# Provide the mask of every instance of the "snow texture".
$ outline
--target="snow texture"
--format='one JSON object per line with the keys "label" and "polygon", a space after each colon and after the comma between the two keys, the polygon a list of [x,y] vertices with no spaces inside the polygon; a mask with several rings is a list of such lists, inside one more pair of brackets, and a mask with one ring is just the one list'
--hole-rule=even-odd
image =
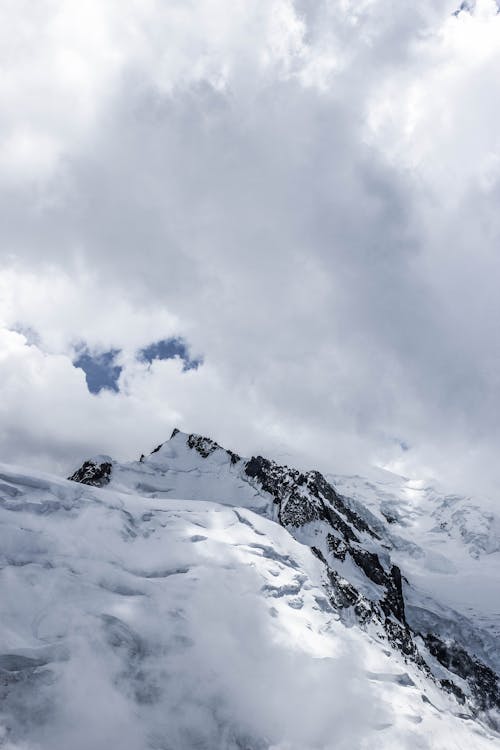
{"label": "snow texture", "polygon": [[[291,532],[277,515],[285,510],[245,470],[249,463],[205,438],[174,432],[173,438],[141,461],[120,465],[101,455],[85,462],[86,469],[73,482],[0,464],[0,747],[6,750],[147,750],[244,750],[385,750],[411,748],[485,750],[499,746],[499,737],[482,715],[474,715],[434,678],[375,629],[348,622],[331,597],[330,567],[311,548],[311,539],[322,544],[323,529],[318,518]],[[446,563],[432,562],[432,544],[420,547],[430,530],[412,536],[414,547],[398,541],[407,517],[388,524],[378,503],[361,481],[350,481],[357,518],[374,518],[392,541],[390,555],[412,565],[415,582],[422,584],[428,569],[430,581],[448,575],[456,557],[444,553]],[[498,553],[484,549],[476,556],[477,538],[462,537],[460,516],[446,540],[466,558],[470,569]],[[351,561],[352,575],[376,601],[381,591]],[[441,621],[454,616],[450,608],[433,611],[437,582],[425,611]],[[366,549],[379,549],[381,541],[356,530]],[[416,620],[424,595],[411,601],[411,617]],[[470,621],[471,634],[478,632],[475,620],[452,620],[458,629]],[[381,501],[396,512],[389,501],[395,489],[387,489]],[[330,555],[329,562],[344,573],[345,563]],[[478,608],[473,617],[486,617]]]}

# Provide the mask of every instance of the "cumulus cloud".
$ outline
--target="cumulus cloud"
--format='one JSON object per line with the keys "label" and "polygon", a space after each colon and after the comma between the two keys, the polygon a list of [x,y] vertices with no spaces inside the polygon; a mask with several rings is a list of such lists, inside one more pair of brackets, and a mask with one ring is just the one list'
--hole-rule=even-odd
{"label": "cumulus cloud", "polygon": [[[479,0],[467,9],[447,0],[422,2],[414,9],[386,0],[349,3],[344,0],[248,2],[126,3],[41,3],[34,18],[18,3],[4,3],[5,73],[0,91],[3,139],[1,190],[2,251],[1,315],[5,330],[36,331],[36,342],[7,332],[0,378],[9,383],[10,405],[4,404],[4,458],[68,467],[80,451],[133,455],[160,441],[176,422],[185,429],[206,432],[243,453],[260,450],[329,468],[358,468],[372,460],[475,484],[482,477],[497,478],[489,457],[500,447],[497,423],[499,343],[496,335],[500,164],[496,86],[500,64],[500,18],[493,0]],[[119,349],[119,392],[92,396],[72,362],[81,342],[96,353]],[[176,361],[137,362],[137,351],[163,339],[182,337],[204,365],[187,373]]]}

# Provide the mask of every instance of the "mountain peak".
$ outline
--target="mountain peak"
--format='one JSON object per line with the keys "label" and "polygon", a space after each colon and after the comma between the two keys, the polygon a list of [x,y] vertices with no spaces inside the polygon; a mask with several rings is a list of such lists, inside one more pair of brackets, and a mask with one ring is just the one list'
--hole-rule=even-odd
{"label": "mountain peak", "polygon": [[[0,634],[7,645],[0,659],[2,706],[18,740],[26,724],[19,706],[33,703],[32,686],[43,685],[43,694],[61,706],[57,675],[64,674],[65,684],[75,684],[76,673],[89,693],[95,682],[147,734],[130,747],[194,747],[263,748],[412,747],[423,744],[415,732],[425,731],[425,738],[441,731],[440,750],[448,746],[448,735],[462,738],[456,747],[492,748],[500,705],[498,637],[484,625],[483,610],[472,616],[470,606],[455,609],[445,601],[458,561],[455,538],[449,534],[454,517],[465,524],[458,497],[430,498],[426,535],[420,505],[426,497],[406,494],[404,480],[395,476],[379,484],[358,477],[334,477],[282,465],[260,455],[243,458],[206,436],[174,430],[170,438],[141,460],[122,464],[103,454],[87,459],[68,481],[1,468],[0,530],[6,573],[6,597],[6,628]],[[356,674],[357,689],[349,699],[364,716],[378,700],[369,742],[339,741],[339,723],[328,723],[328,733],[314,731],[317,722],[324,727],[349,677]],[[285,724],[277,729],[254,705],[256,720],[248,719],[248,697],[259,696],[264,683]],[[289,700],[307,713],[323,705],[295,743],[289,744]],[[466,573],[496,571],[486,555],[471,558],[464,545]],[[406,707],[385,723],[379,745],[380,717],[389,705]],[[92,709],[102,720],[116,721],[101,704]],[[235,683],[226,667],[228,651],[238,673]],[[192,714],[206,716],[192,737]],[[234,694],[244,696],[240,707],[228,709]],[[68,622],[78,622],[78,639],[68,631]],[[88,677],[87,658],[99,661]],[[79,658],[81,638],[85,643],[85,659]],[[437,522],[451,508],[444,528]],[[436,536],[447,557],[436,552]],[[339,651],[345,654],[346,666],[339,662]],[[340,677],[333,692],[331,678]],[[67,747],[63,740],[49,747]]]}
{"label": "mountain peak", "polygon": [[[435,612],[444,607],[427,596],[424,606],[421,592],[411,582],[408,570],[412,569],[414,559],[427,555],[429,560],[435,559],[410,540],[397,536],[395,530],[402,518],[382,504],[380,514],[376,515],[360,502],[338,490],[333,482],[317,471],[300,471],[260,456],[244,459],[208,437],[175,429],[170,439],[156,447],[147,458],[126,465],[108,461],[90,466],[88,461],[70,478],[78,482],[161,499],[168,504],[172,498],[206,500],[231,506],[242,506],[276,521],[298,541],[309,547],[325,567],[325,579],[329,598],[343,622],[348,623],[354,619],[360,627],[381,637],[419,668],[433,674],[443,688],[458,696],[476,712],[500,707],[500,691],[494,669],[500,666],[492,656],[495,651],[493,639],[472,624],[462,625],[453,631],[453,638]],[[447,617],[457,621],[462,617],[448,609]],[[410,566],[401,552],[406,549],[410,552]]]}

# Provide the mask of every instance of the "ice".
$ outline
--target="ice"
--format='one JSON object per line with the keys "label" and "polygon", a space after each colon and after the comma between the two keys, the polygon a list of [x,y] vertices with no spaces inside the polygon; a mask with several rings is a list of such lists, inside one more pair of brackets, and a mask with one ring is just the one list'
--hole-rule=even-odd
{"label": "ice", "polygon": [[[101,489],[2,465],[0,499],[0,747],[9,750],[148,750],[265,750],[395,750],[415,748],[482,750],[498,747],[498,738],[480,723],[460,717],[457,701],[399,653],[358,627],[345,627],[325,594],[323,565],[305,540],[296,540],[274,520],[271,499],[243,480],[229,454],[218,447],[201,461],[180,436],[141,464],[114,465],[110,484]],[[141,495],[136,488],[142,482],[152,489]]]}
{"label": "ice", "polygon": [[441,489],[416,480],[404,478],[383,470],[372,471],[372,477],[329,475],[332,482],[344,494],[354,499],[357,508],[365,508],[381,520],[391,518],[384,535],[392,548],[391,556],[404,570],[406,576],[415,587],[423,589],[437,601],[476,623],[479,628],[485,628],[497,637],[500,633],[500,516],[492,510],[485,510],[488,504],[487,500],[475,501],[469,497],[451,494]]}

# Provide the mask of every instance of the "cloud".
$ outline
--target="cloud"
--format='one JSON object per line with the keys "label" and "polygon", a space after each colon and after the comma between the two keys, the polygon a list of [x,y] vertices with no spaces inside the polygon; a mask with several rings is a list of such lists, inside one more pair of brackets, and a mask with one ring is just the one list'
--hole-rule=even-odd
{"label": "cloud", "polygon": [[[5,47],[7,75],[0,91],[5,165],[1,182],[2,242],[1,316],[7,329],[37,331],[38,344],[22,344],[23,357],[9,350],[7,367],[18,367],[17,397],[29,404],[14,421],[22,440],[6,435],[5,443],[32,460],[70,464],[78,448],[133,455],[162,440],[174,425],[207,433],[241,452],[260,450],[331,469],[404,459],[402,469],[433,472],[464,484],[497,478],[488,456],[500,447],[500,433],[494,416],[498,410],[498,265],[500,154],[496,85],[500,64],[500,20],[495,2],[482,0],[455,15],[456,3],[427,1],[410,10],[389,0],[232,3],[135,3],[89,3],[77,13],[67,2],[40,6],[37,17],[27,22],[20,5],[6,8],[21,43]],[[81,340],[93,351],[120,350],[120,393],[100,393],[89,410],[85,382],[68,369]],[[182,338],[204,356],[204,367],[186,372],[176,360],[137,361],[136,351],[173,338]],[[45,416],[35,396],[43,378],[48,401],[70,403],[80,416],[63,454],[64,419]],[[28,439],[41,415],[52,422],[43,452]],[[57,364],[65,378],[55,387],[48,373]]]}

